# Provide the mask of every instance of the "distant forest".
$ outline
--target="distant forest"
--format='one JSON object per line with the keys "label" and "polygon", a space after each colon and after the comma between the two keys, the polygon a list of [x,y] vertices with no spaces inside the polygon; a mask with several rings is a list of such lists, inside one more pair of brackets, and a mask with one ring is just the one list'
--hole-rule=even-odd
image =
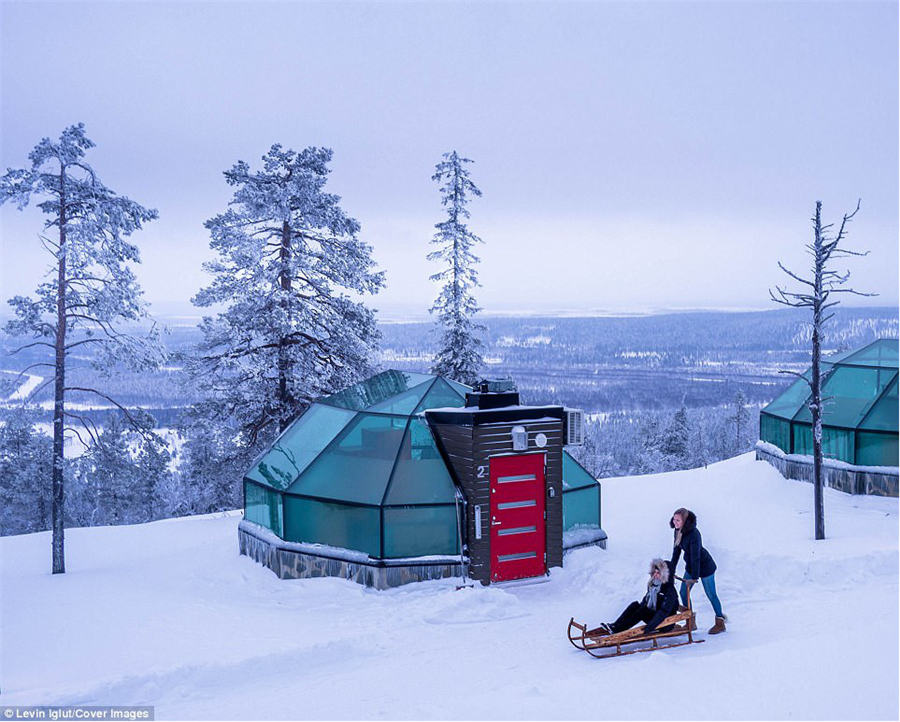
{"label": "distant forest", "polygon": [[[761,312],[697,312],[647,316],[568,318],[489,318],[483,321],[486,326],[485,375],[514,379],[525,403],[546,404],[558,403],[587,411],[587,444],[570,451],[597,477],[651,473],[700,466],[750,450],[758,437],[758,411],[794,380],[779,370],[805,371],[809,364],[810,329],[805,314],[792,309]],[[898,336],[898,311],[894,308],[837,308],[822,343],[829,353],[862,346],[878,338]],[[424,323],[382,325],[383,366],[404,369],[427,368],[430,326]]]}
{"label": "distant forest", "polygon": [[[804,314],[789,309],[760,312],[709,312],[626,317],[565,318],[486,318],[486,374],[513,377],[529,403],[560,403],[598,413],[626,410],[665,410],[680,406],[699,407],[729,403],[739,388],[750,403],[767,403],[789,382],[779,369],[801,370],[809,365],[809,331]],[[823,344],[829,353],[860,346],[882,337],[898,337],[898,311],[894,308],[839,308],[827,327]],[[417,370],[427,366],[430,325],[423,323],[382,325],[383,366]]]}
{"label": "distant forest", "polygon": [[[803,371],[809,364],[809,333],[804,314],[787,309],[747,313],[709,312],[649,316],[564,318],[557,317],[485,318],[484,377],[513,378],[526,404],[561,404],[587,412],[586,444],[570,450],[597,478],[630,475],[701,466],[751,449],[758,436],[758,411],[792,381],[778,370]],[[121,370],[102,382],[109,393],[128,406],[149,412],[162,432],[160,446],[144,448],[135,468],[124,450],[129,442],[118,411],[72,391],[67,402],[122,441],[112,461],[95,458],[73,459],[70,524],[133,523],[166,516],[212,511],[240,506],[241,459],[228,469],[217,463],[213,441],[183,437],[185,411],[200,399],[182,366],[201,337],[196,326],[164,323],[169,362],[160,370],[138,373]],[[36,396],[25,417],[14,410],[21,404],[10,396],[22,382],[13,371],[39,358],[31,348],[10,356],[21,340],[0,336],[0,415],[15,422],[0,431],[9,454],[10,472],[43,480],[46,443],[28,435],[31,423],[49,430],[53,397],[49,386]],[[390,368],[428,372],[435,343],[433,323],[380,323],[380,353],[372,371]],[[838,308],[828,327],[823,346],[830,353],[864,345],[880,337],[898,337],[897,308]],[[43,488],[37,506],[26,493],[0,524],[3,535],[46,528],[48,505]],[[97,373],[87,355],[75,358],[67,376],[76,385],[89,385]],[[97,481],[96,468],[113,468],[108,482]],[[138,502],[128,496],[146,482]],[[101,483],[113,491],[100,493],[91,487]],[[189,450],[190,464],[182,463],[183,449]]]}
{"label": "distant forest", "polygon": [[[553,317],[485,317],[485,377],[512,377],[527,404],[559,403],[595,414],[698,408],[729,405],[739,389],[751,405],[767,404],[790,380],[778,370],[804,370],[809,364],[809,333],[804,314],[789,309],[763,312],[701,312],[648,316],[565,318]],[[110,393],[127,405],[144,407],[154,414],[160,427],[174,425],[179,410],[197,401],[197,396],[183,375],[178,355],[187,354],[200,338],[196,326],[168,325],[162,318],[163,340],[172,356],[169,366],[157,371],[136,373],[123,370],[104,382]],[[838,307],[828,326],[823,347],[830,353],[860,346],[882,337],[898,337],[898,311],[889,307],[865,308]],[[381,352],[374,369],[428,370],[435,341],[433,324],[425,322],[380,324]],[[0,335],[0,399],[12,392],[13,369],[32,363],[28,349],[11,358],[8,353],[19,345],[20,340]],[[89,381],[96,372],[86,354],[69,373],[72,381]],[[53,399],[49,386],[32,400],[39,404]],[[68,400],[98,405],[96,398],[81,398],[73,391]]]}

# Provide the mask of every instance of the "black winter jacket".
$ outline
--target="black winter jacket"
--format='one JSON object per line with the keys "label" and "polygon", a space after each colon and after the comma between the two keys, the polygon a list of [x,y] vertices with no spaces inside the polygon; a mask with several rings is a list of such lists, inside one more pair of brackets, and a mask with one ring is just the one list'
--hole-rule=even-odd
{"label": "black winter jacket", "polygon": [[[677,564],[683,551],[684,555],[686,574],[692,578],[698,579],[710,576],[716,571],[717,567],[709,552],[702,545],[702,538],[697,526],[697,520],[694,512],[689,512],[682,528],[681,542],[673,547],[673,553],[670,565],[674,576]],[[670,526],[674,529],[674,521],[670,519]],[[678,533],[676,529],[675,534],[676,539]]]}
{"label": "black winter jacket", "polygon": [[[675,589],[674,582],[674,567],[670,564],[670,570],[667,581],[662,584],[656,598],[656,610],[654,616],[646,624],[645,633],[648,633],[656,629],[659,624],[667,617],[675,613],[679,604],[678,595]],[[649,588],[648,592],[642,600],[640,604],[644,607],[649,609],[648,603],[649,599]]]}

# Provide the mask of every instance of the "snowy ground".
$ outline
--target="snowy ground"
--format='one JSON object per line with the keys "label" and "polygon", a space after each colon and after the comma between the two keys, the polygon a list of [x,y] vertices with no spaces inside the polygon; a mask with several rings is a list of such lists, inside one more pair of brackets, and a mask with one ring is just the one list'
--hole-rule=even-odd
{"label": "snowy ground", "polygon": [[[378,593],[338,579],[280,581],[266,569],[237,554],[236,515],[165,521],[130,527],[77,529],[67,533],[67,575],[49,576],[49,539],[46,533],[0,539],[2,612],[1,704],[153,704],[159,718],[554,719],[898,719],[898,500],[861,498],[826,490],[828,541],[812,542],[812,486],[782,479],[770,466],[747,455],[700,470],[603,482],[604,524],[610,538],[609,548],[574,551],[546,583],[519,587],[454,589],[454,581],[427,582]],[[700,645],[600,661],[572,648],[564,637],[570,614],[592,623],[612,619],[628,601],[641,595],[648,558],[671,550],[670,512],[681,504],[696,510],[704,539],[719,564],[718,587],[730,621],[728,632]],[[707,600],[696,604],[702,631],[714,621]]]}

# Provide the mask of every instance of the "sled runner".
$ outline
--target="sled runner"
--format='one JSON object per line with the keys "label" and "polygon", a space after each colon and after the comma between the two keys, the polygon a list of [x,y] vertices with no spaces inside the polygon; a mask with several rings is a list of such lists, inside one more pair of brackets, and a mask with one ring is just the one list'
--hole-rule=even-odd
{"label": "sled runner", "polygon": [[574,616],[570,620],[567,632],[568,638],[571,644],[577,648],[583,650],[585,649],[585,643],[603,636],[607,636],[607,632],[601,628],[587,629],[586,626],[574,621]]}
{"label": "sled runner", "polygon": [[[690,598],[691,587],[698,580],[685,580],[676,576],[675,579],[687,583],[687,607],[686,611],[676,613],[664,619],[652,633],[644,634],[645,624],[617,633],[609,634],[600,628],[588,629],[587,625],[576,622],[571,617],[567,633],[570,642],[577,648],[581,649],[598,658],[612,657],[704,642],[704,639],[694,639],[691,621],[693,614]],[[649,646],[622,649],[627,645],[639,644],[649,642]],[[687,635],[687,640],[679,640],[683,635]],[[661,631],[673,625],[675,628]],[[668,642],[660,645],[660,639]]]}

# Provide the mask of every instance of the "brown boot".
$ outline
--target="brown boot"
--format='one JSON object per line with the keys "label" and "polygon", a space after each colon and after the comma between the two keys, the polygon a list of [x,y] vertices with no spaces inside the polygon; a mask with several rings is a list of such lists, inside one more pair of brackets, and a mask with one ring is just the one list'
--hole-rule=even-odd
{"label": "brown boot", "polygon": [[721,633],[726,631],[725,621],[724,617],[718,617],[718,615],[715,619],[715,623],[713,627],[708,630],[708,634],[712,635]]}

